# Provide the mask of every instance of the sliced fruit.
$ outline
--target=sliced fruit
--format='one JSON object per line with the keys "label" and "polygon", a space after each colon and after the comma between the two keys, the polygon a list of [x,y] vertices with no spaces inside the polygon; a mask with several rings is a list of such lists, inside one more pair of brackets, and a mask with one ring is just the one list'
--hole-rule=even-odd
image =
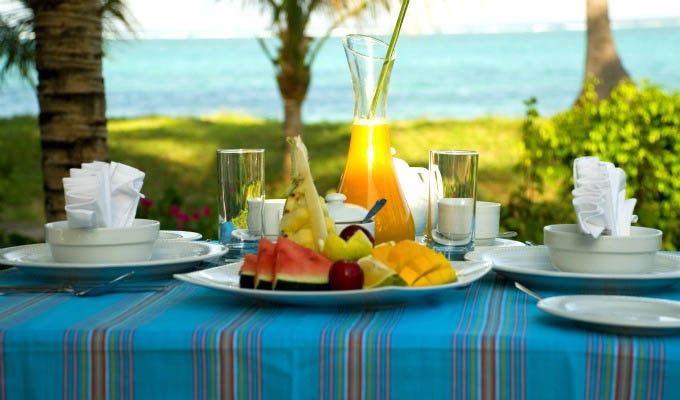
{"label": "sliced fruit", "polygon": [[[335,233],[334,224],[328,215],[325,203],[316,190],[309,166],[307,149],[298,135],[291,143],[291,153],[293,185],[286,200],[280,226],[282,236],[286,237],[303,246],[318,251],[322,249],[329,233]],[[302,230],[308,230],[308,232],[301,233]]]}
{"label": "sliced fruit", "polygon": [[326,241],[324,245],[323,254],[330,259],[334,261],[345,259],[348,259],[346,252],[346,242],[336,234],[329,234]]}
{"label": "sliced fruit", "polygon": [[[306,207],[306,200],[304,203],[300,200],[298,202],[301,207],[292,209],[288,214],[287,217],[282,219],[281,228],[284,231],[293,233],[298,231],[309,224],[309,213]],[[285,206],[284,211],[285,213]],[[310,231],[311,234],[311,228]]]}
{"label": "sliced fruit", "polygon": [[353,236],[356,231],[362,231],[370,241],[373,246],[374,242],[373,235],[365,228],[359,225],[354,224],[348,226],[343,229],[339,236],[345,240],[349,240]]}
{"label": "sliced fruit", "polygon": [[442,254],[410,240],[406,240],[395,244],[380,245],[375,247],[372,252],[373,257],[379,260],[389,267],[396,271],[399,275],[410,286],[425,286],[448,283],[456,280],[455,272],[451,266],[450,262]]}
{"label": "sliced fruit", "polygon": [[376,286],[377,287],[401,286],[400,287],[408,286],[404,279],[400,277],[401,276],[395,274],[391,276],[381,283],[380,285]]}
{"label": "sliced fruit", "polygon": [[408,286],[412,286],[416,280],[420,277],[420,273],[417,271],[413,269],[408,267],[405,267],[400,270],[399,275],[406,282]]}
{"label": "sliced fruit", "polygon": [[396,269],[391,264],[387,262],[391,248],[397,244],[393,241],[389,242],[385,242],[378,245],[373,248],[372,253],[373,256],[392,268],[392,269]]}
{"label": "sliced fruit", "polygon": [[397,268],[397,272],[400,272],[402,268],[404,268],[407,262],[413,257],[419,254],[422,248],[426,248],[425,247],[413,241],[405,240],[401,241],[391,248],[390,253],[389,251],[388,261],[394,264]]}
{"label": "sliced fruit", "polygon": [[364,289],[390,286],[407,286],[406,282],[392,269],[376,258],[372,256],[367,256],[360,259],[358,262],[364,273],[364,283],[363,287]]}
{"label": "sliced fruit", "polygon": [[256,272],[254,282],[254,287],[257,289],[263,289],[268,290],[272,289],[272,283],[274,276],[274,267],[276,260],[276,245],[267,239],[263,238],[260,242],[258,249]]}
{"label": "sliced fruit", "polygon": [[354,235],[346,241],[336,234],[333,233],[329,234],[323,249],[323,254],[334,261],[343,260],[350,260],[355,261],[370,254],[373,249],[371,241],[368,238],[362,231],[355,231]]}
{"label": "sliced fruit", "polygon": [[329,272],[329,282],[331,290],[354,290],[363,288],[364,279],[364,275],[363,271],[357,262],[344,260],[340,260],[333,263]]}
{"label": "sliced fruit", "polygon": [[314,237],[311,229],[307,228],[302,228],[292,235],[289,239],[302,246],[310,249],[314,249]]}
{"label": "sliced fruit", "polygon": [[240,288],[247,288],[251,289],[254,288],[254,278],[256,273],[257,267],[257,254],[245,254],[244,262],[240,270],[239,285]]}
{"label": "sliced fruit", "polygon": [[448,267],[442,266],[428,273],[423,275],[414,282],[413,286],[426,286],[444,284],[452,282],[456,280],[456,275],[454,270],[448,262]]}
{"label": "sliced fruit", "polygon": [[373,248],[373,244],[363,231],[358,230],[351,236],[347,242],[347,250],[350,256],[349,259],[356,260],[371,254]]}
{"label": "sliced fruit", "polygon": [[274,290],[327,290],[329,287],[329,271],[331,267],[332,261],[312,250],[304,247],[284,237],[278,237],[276,247],[276,260],[274,270],[274,277],[273,286]]}

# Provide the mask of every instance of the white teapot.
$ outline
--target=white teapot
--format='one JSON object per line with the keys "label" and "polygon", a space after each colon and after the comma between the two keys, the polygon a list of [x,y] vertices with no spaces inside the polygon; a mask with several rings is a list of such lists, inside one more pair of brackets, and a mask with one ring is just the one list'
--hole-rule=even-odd
{"label": "white teapot", "polygon": [[[416,236],[423,235],[427,225],[428,212],[429,184],[429,174],[428,169],[420,167],[411,167],[403,160],[393,156],[393,163],[402,191],[406,197],[407,203],[411,211],[414,221]],[[434,204],[436,204],[436,200],[441,198],[442,189],[441,176],[436,169],[435,176],[436,187],[434,189],[436,198]],[[436,207],[433,207],[433,213],[437,212]],[[392,155],[396,153],[393,148]],[[432,218],[436,218],[435,214]]]}

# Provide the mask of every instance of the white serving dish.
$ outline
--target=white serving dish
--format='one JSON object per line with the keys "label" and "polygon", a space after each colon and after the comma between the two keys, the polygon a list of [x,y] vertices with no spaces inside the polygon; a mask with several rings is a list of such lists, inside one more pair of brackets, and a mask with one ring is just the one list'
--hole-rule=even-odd
{"label": "white serving dish", "polygon": [[331,193],[326,196],[327,207],[329,215],[335,222],[335,228],[337,233],[340,234],[343,229],[351,225],[359,225],[366,229],[375,237],[375,224],[374,219],[366,223],[360,223],[369,211],[358,205],[348,203],[344,203],[346,196],[340,193]]}
{"label": "white serving dish", "polygon": [[488,261],[493,262],[493,268],[495,272],[504,276],[511,280],[519,282],[531,288],[546,288],[558,291],[578,291],[587,290],[631,293],[658,290],[680,283],[680,256],[668,253],[658,252],[652,264],[643,273],[629,274],[600,274],[563,272],[554,267],[549,257],[548,250],[545,246],[525,246],[523,247],[505,247],[481,249],[469,252],[465,255],[465,260]]}
{"label": "white serving dish", "polygon": [[55,261],[59,262],[80,263],[115,263],[145,261],[151,257],[153,246],[159,235],[160,222],[154,220],[136,219],[130,227],[120,228],[93,228],[89,229],[77,228],[70,228],[67,221],[50,222],[45,225],[46,241],[49,245]]}
{"label": "white serving dish", "polygon": [[131,271],[136,272],[130,280],[139,280],[168,278],[174,273],[190,270],[204,262],[216,260],[227,252],[227,248],[222,245],[204,242],[188,241],[171,241],[159,240],[154,244],[151,258],[147,261],[116,263],[63,263],[55,261],[48,245],[44,243],[0,249],[0,265],[15,266],[21,271],[42,280],[63,282],[67,281],[90,282],[107,281]]}
{"label": "white serving dish", "polygon": [[275,303],[288,304],[304,306],[317,306],[326,307],[374,305],[391,305],[407,303],[438,295],[447,293],[455,289],[465,288],[486,275],[491,270],[491,263],[485,262],[470,262],[452,261],[452,266],[456,271],[459,280],[448,284],[425,287],[386,287],[371,289],[336,291],[280,291],[249,289],[243,289],[239,287],[239,272],[242,262],[238,262],[208,269],[182,274],[175,274],[174,278],[193,284],[219,290],[246,299],[267,301]]}
{"label": "white serving dish", "polygon": [[567,272],[601,274],[622,274],[641,273],[653,265],[657,252],[661,249],[662,232],[656,229],[641,227],[631,227],[631,236],[600,236],[597,240],[581,232],[576,224],[563,224],[561,225],[549,225],[544,228],[544,243],[548,247],[551,261],[557,269]]}

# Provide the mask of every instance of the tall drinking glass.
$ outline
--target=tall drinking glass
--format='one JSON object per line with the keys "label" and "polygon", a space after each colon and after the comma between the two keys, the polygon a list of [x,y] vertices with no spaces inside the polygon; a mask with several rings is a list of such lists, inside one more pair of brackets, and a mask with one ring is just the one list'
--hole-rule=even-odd
{"label": "tall drinking glass", "polygon": [[473,249],[474,242],[477,184],[478,152],[472,151],[445,150],[430,150],[429,171],[430,175],[429,184],[429,207],[428,220],[430,235],[433,247],[445,253],[463,254]]}
{"label": "tall drinking glass", "polygon": [[262,236],[262,229],[264,193],[264,149],[218,149],[217,154],[217,167],[219,202],[218,206],[219,214],[219,242],[229,246],[230,251],[256,247]]}

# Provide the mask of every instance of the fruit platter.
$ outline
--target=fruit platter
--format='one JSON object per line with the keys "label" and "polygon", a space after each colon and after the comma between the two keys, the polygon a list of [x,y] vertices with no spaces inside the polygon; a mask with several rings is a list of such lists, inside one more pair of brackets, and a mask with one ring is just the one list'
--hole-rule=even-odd
{"label": "fruit platter", "polygon": [[443,255],[413,240],[387,241],[376,245],[373,234],[359,224],[350,225],[336,233],[334,220],[330,217],[325,203],[316,190],[309,166],[307,149],[298,136],[293,142],[292,158],[293,170],[293,184],[286,199],[280,223],[280,234],[274,242],[262,237],[255,253],[245,254],[243,261],[201,271],[175,275],[177,279],[254,299],[293,304],[310,305],[365,304],[400,303],[440,293],[453,288],[465,287],[484,276],[492,267],[487,261],[473,261],[451,262]]}

